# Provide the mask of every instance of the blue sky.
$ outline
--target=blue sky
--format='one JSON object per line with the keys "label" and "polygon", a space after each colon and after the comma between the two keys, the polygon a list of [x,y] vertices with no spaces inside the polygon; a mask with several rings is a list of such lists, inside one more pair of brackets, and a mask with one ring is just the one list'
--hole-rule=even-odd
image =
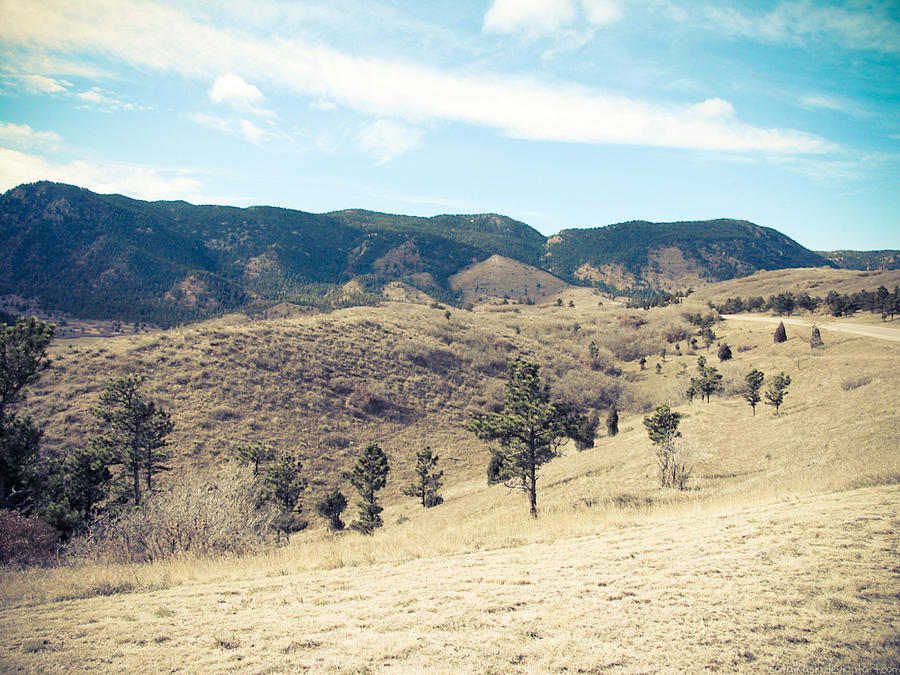
{"label": "blue sky", "polygon": [[184,199],[194,203],[267,204],[320,212],[352,207],[416,215],[493,212],[520,219],[548,235],[565,228],[598,226],[634,219],[665,221],[734,217],[774,227],[814,250],[900,248],[900,4],[893,2],[716,2],[664,0],[483,0],[443,2],[390,0],[176,2],[122,0],[0,0],[0,190],[44,178],[145,199]]}

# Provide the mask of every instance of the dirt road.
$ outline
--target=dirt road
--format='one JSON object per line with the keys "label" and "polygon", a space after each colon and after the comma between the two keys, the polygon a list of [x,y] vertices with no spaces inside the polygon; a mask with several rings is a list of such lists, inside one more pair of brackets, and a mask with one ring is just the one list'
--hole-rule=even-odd
{"label": "dirt road", "polygon": [[[851,324],[832,322],[815,322],[820,330],[840,332],[874,338],[895,341],[900,341],[900,329],[892,327],[860,324]],[[787,326],[797,326],[811,328],[813,322],[806,319],[784,318],[763,316],[725,314],[721,316],[727,320],[750,321],[775,324],[782,322]]]}

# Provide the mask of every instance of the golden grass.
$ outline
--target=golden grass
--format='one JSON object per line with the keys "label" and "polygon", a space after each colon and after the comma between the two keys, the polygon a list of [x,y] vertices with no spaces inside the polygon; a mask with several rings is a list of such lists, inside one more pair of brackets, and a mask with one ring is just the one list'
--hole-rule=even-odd
{"label": "golden grass", "polygon": [[[580,453],[572,449],[543,468],[539,485],[540,520],[529,519],[524,496],[484,484],[486,448],[456,429],[464,406],[458,399],[481,394],[468,379],[455,380],[457,394],[438,387],[430,375],[399,368],[431,414],[411,423],[360,420],[360,428],[386,436],[398,462],[385,495],[385,527],[369,538],[351,532],[336,537],[318,528],[295,535],[288,546],[245,557],[174,560],[145,565],[87,566],[5,573],[0,588],[1,663],[9,670],[101,670],[186,669],[190,671],[314,672],[470,672],[770,670],[779,666],[895,666],[900,663],[896,621],[900,422],[900,343],[830,333],[824,350],[810,350],[806,328],[788,326],[788,343],[773,345],[770,326],[729,321],[714,327],[736,358],[721,365],[712,350],[677,356],[669,345],[661,375],[626,362],[621,380],[646,401],[671,403],[684,413],[683,436],[702,454],[694,489],[682,492],[657,488],[653,460],[638,408],[621,415],[619,437],[600,437],[593,449]],[[362,341],[359,334],[375,332],[450,350],[442,312],[392,304],[385,308],[259,324],[219,322],[152,337],[160,342],[183,339],[205,354],[213,341],[239,341],[247,357],[264,330],[282,342],[301,333],[317,348],[346,339],[350,347],[394,355],[377,340]],[[588,294],[574,295],[576,308],[538,307],[456,314],[450,322],[457,334],[477,335],[482,346],[501,339],[544,360],[551,375],[557,361],[575,357],[618,325],[619,306],[599,306]],[[683,394],[700,353],[722,370],[732,390],[754,366],[771,375],[783,370],[794,379],[780,416],[761,404],[755,417],[739,396],[688,405]],[[445,473],[444,505],[426,511],[398,493],[406,478],[400,457],[427,443],[441,456]],[[142,337],[115,343],[89,342],[90,365],[105,357],[93,351],[122,346],[121,355],[139,356]],[[186,386],[169,394],[196,411],[214,397]],[[647,312],[653,330],[676,320],[683,307]],[[63,362],[64,374],[87,374],[73,360]],[[644,340],[644,326],[626,334]],[[179,374],[160,369],[168,384]]]}
{"label": "golden grass", "polygon": [[710,302],[717,304],[724,302],[728,297],[744,297],[761,296],[767,299],[770,295],[786,292],[797,294],[807,293],[824,298],[831,289],[844,295],[864,290],[873,291],[882,285],[891,290],[900,283],[900,270],[880,271],[864,271],[822,268],[799,268],[801,269],[768,270],[760,271],[749,276],[721,282],[697,288],[690,296],[691,301],[703,303]]}
{"label": "golden grass", "polygon": [[[585,536],[495,550],[297,573],[259,559],[235,576],[160,590],[4,610],[0,660],[6,667],[45,672],[63,669],[141,672],[147,669],[199,672],[488,672],[615,671],[623,672],[725,670],[767,671],[780,667],[890,667],[898,664],[895,598],[900,586],[895,574],[898,488],[882,486],[745,508],[729,508],[677,515],[623,528],[599,528]],[[373,547],[390,543],[377,535],[370,541]]]}

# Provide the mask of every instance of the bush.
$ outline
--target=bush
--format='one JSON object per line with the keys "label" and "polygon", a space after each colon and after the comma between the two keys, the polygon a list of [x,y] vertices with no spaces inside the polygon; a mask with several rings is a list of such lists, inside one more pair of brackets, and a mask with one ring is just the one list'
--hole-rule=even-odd
{"label": "bush", "polygon": [[46,564],[53,560],[59,538],[59,532],[46,523],[38,519],[25,516],[15,511],[0,509],[0,564]]}
{"label": "bush", "polygon": [[68,551],[72,556],[94,558],[109,562],[144,562],[168,558],[187,553],[214,555],[228,553],[239,554],[253,550],[265,542],[280,512],[278,506],[265,501],[262,482],[249,467],[230,466],[220,478],[195,481],[185,479],[150,497],[139,507],[97,521],[87,534],[71,543]]}

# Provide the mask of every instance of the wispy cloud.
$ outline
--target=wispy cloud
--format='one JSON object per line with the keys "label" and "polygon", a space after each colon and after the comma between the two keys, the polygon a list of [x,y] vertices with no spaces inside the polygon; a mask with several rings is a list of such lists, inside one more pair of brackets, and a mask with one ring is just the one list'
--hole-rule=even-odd
{"label": "wispy cloud", "polygon": [[709,6],[706,10],[707,17],[721,30],[732,36],[740,36],[778,44],[802,44],[808,40],[825,39],[850,49],[873,50],[888,53],[900,53],[900,24],[890,10],[890,2],[851,2],[844,6],[825,6],[804,0],[799,2],[783,2],[767,13],[749,13],[733,7]]}
{"label": "wispy cloud", "polygon": [[18,147],[25,147],[44,146],[61,142],[62,138],[55,132],[51,131],[42,131],[34,130],[28,124],[21,125],[10,123],[5,123],[0,120],[0,142]]}
{"label": "wispy cloud", "polygon": [[129,111],[146,110],[150,108],[121,100],[114,92],[108,91],[98,87],[93,87],[88,90],[82,91],[76,94],[76,98],[80,101],[79,107],[98,110],[106,112],[117,111]]}
{"label": "wispy cloud", "polygon": [[391,120],[380,119],[363,129],[359,136],[360,145],[366,152],[375,157],[379,164],[384,164],[399,155],[409,151],[417,147],[422,135],[421,131]]}
{"label": "wispy cloud", "polygon": [[617,0],[495,0],[484,16],[483,29],[488,32],[523,34],[534,37],[552,35],[580,21],[592,26],[605,26],[617,21],[624,15]]}
{"label": "wispy cloud", "polygon": [[815,109],[824,109],[842,113],[850,116],[856,119],[870,118],[873,114],[855,101],[847,97],[824,94],[808,94],[801,97],[799,100],[800,105],[806,108]]}
{"label": "wispy cloud", "polygon": [[198,113],[187,116],[191,121],[212,130],[229,135],[240,137],[254,144],[258,145],[269,136],[269,132],[250,120],[243,118],[229,118],[216,116],[203,113]]}
{"label": "wispy cloud", "polygon": [[50,0],[40,3],[19,3],[12,0],[0,0],[0,12],[6,19],[0,27],[0,39],[25,51],[35,49],[76,58],[102,55],[138,66],[180,73],[188,77],[209,78],[233,71],[278,89],[336,103],[368,116],[418,125],[427,120],[451,121],[491,128],[516,138],[596,144],[614,143],[741,152],[812,153],[830,149],[828,143],[815,135],[789,129],[764,129],[740,121],[737,115],[712,115],[702,106],[672,104],[614,96],[587,88],[498,73],[472,75],[420,65],[352,55],[332,49],[281,38],[261,40],[198,22],[174,6],[107,0],[84,0],[78,3]]}
{"label": "wispy cloud", "polygon": [[40,156],[0,147],[0,190],[5,191],[25,182],[48,180],[76,184],[101,193],[122,193],[143,199],[188,199],[192,201],[203,201],[198,192],[201,184],[197,178],[182,171],[109,162],[76,161],[65,163],[58,163]]}

